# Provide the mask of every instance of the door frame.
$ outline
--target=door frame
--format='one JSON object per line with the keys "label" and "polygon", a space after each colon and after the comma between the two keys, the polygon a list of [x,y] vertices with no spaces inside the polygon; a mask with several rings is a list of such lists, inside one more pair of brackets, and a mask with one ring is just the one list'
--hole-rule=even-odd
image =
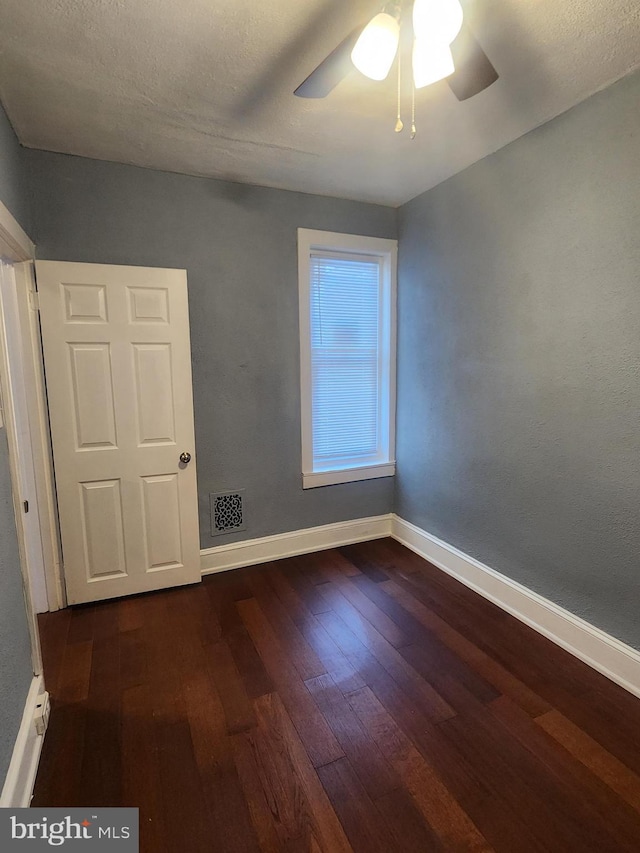
{"label": "door frame", "polygon": [[[13,321],[14,340],[19,341],[20,351],[16,356],[22,367],[30,435],[30,446],[20,451],[31,454],[35,478],[36,494],[32,497],[37,502],[48,611],[55,611],[67,606],[62,569],[62,560],[52,459],[38,309],[34,275],[35,245],[4,204],[0,203],[0,258],[13,267],[18,310],[18,317],[2,317],[2,324]],[[11,390],[7,389],[5,396],[6,420],[13,423],[13,441],[16,437]],[[21,552],[22,569],[26,587],[30,589],[37,580],[28,576],[28,563]],[[20,493],[17,486],[21,479],[15,471],[11,478],[14,494]],[[16,464],[16,449],[10,445],[12,465]],[[3,375],[5,355],[3,342],[1,352]],[[21,527],[21,506],[17,524]],[[33,610],[33,601],[28,604]]]}
{"label": "door frame", "polygon": [[[55,611],[67,606],[62,566],[62,559],[49,425],[38,307],[34,273],[35,245],[4,204],[0,201],[0,258],[13,265],[18,306],[18,328],[21,351],[18,356],[22,362],[31,444],[26,450],[31,452],[35,477],[36,491],[35,499],[38,507],[48,610]],[[9,393],[5,406],[11,406],[13,402]],[[25,564],[22,568],[25,576]]]}
{"label": "door frame", "polygon": [[[9,353],[6,341],[2,301],[0,297],[0,382],[1,386],[3,423],[7,431],[11,483],[18,545],[20,568],[22,575],[26,614],[31,644],[32,668],[35,676],[41,675],[43,670],[38,624],[32,596],[32,580],[29,573],[25,532],[22,522],[22,508],[20,504],[20,472],[18,468],[18,449],[19,439],[15,418],[11,379],[8,369]],[[35,246],[5,206],[0,203],[0,257],[10,264],[31,260],[35,255]]]}
{"label": "door frame", "polygon": [[48,410],[38,302],[33,261],[17,263],[14,268],[22,350],[22,362],[35,482],[36,494],[40,525],[42,554],[49,612],[65,608],[67,603],[63,572],[62,555]]}
{"label": "door frame", "polygon": [[[15,427],[15,434],[12,442],[15,448],[15,463],[19,481],[17,492],[21,509],[20,514],[27,567],[30,579],[32,603],[37,613],[49,611],[43,555],[43,547],[33,461],[34,457],[24,375],[23,338],[18,307],[15,267],[3,259],[0,263],[0,296],[2,328],[4,335],[5,368],[7,375],[3,382],[3,395],[11,398],[12,416]],[[9,422],[7,428],[8,434],[14,430]]]}

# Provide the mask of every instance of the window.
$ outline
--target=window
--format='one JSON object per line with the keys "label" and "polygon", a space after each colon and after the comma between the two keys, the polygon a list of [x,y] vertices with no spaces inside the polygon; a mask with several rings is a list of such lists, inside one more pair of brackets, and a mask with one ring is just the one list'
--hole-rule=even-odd
{"label": "window", "polygon": [[395,471],[395,305],[397,242],[392,240],[298,229],[301,357],[302,443],[303,488],[307,488],[394,475]]}

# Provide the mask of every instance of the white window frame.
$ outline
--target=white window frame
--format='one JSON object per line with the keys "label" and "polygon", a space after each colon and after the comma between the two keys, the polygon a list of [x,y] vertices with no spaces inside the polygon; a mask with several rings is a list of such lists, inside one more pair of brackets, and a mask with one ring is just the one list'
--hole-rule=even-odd
{"label": "white window frame", "polygon": [[[396,354],[397,240],[298,228],[299,310],[300,325],[302,473],[304,489],[391,476],[395,475]],[[311,335],[310,260],[313,252],[374,256],[380,259],[382,272],[381,341],[384,357],[380,376],[384,408],[382,415],[383,446],[380,461],[350,468],[314,469],[313,454]]]}

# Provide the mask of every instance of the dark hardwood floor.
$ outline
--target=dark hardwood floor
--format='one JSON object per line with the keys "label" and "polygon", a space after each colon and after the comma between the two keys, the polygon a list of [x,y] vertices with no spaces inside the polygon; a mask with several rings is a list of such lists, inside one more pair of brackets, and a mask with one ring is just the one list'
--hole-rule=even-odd
{"label": "dark hardwood floor", "polygon": [[640,851],[640,701],[390,539],[210,576],[200,585],[71,609],[40,617],[46,679],[54,704],[32,803],[37,806],[139,806],[142,850],[148,853],[195,853],[199,851],[382,851]]}

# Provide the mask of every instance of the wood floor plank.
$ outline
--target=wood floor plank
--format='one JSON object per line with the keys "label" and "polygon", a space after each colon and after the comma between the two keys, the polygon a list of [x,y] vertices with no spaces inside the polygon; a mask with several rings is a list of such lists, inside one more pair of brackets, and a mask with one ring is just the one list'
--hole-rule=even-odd
{"label": "wood floor plank", "polygon": [[601,700],[595,701],[588,695],[584,697],[574,697],[564,692],[556,696],[555,708],[600,744],[620,761],[640,776],[640,747],[638,743],[638,714],[629,715],[630,719],[622,717]]}
{"label": "wood floor plank", "polygon": [[311,612],[289,578],[285,574],[281,566],[288,561],[279,561],[272,564],[272,567],[269,572],[263,574],[263,577],[270,586],[273,592],[285,608],[290,619],[297,625],[311,614]]}
{"label": "wood floor plank", "polygon": [[[428,629],[391,596],[386,593],[380,585],[363,576],[353,582],[413,640],[399,651],[423,676],[446,699],[438,685],[444,681],[436,675],[445,672],[450,681],[452,676],[454,681],[483,701],[490,701],[500,693],[478,673],[469,667],[442,642],[437,635]],[[419,650],[420,667],[416,666],[415,656],[408,656],[404,650]]]}
{"label": "wood floor plank", "polygon": [[402,648],[400,652],[404,659],[430,684],[455,712],[459,713],[464,711],[470,700],[473,705],[474,699],[483,702],[489,702],[501,695],[498,691],[453,655],[444,653],[440,644],[427,643],[423,641]]}
{"label": "wood floor plank", "polygon": [[628,768],[625,764],[610,753],[589,735],[554,708],[536,719],[536,723],[576,758],[587,767],[640,814],[640,776]]}
{"label": "wood floor plank", "polygon": [[334,553],[331,551],[324,551],[320,552],[314,552],[296,557],[296,562],[297,574],[307,579],[308,582],[315,586],[326,582],[326,577],[323,571],[327,555]]}
{"label": "wood floor plank", "polygon": [[[195,761],[200,781],[200,786],[207,804],[213,837],[226,837],[225,850],[229,853],[240,853],[260,850],[259,845],[235,759],[236,737],[228,734],[228,713],[218,684],[211,677],[207,667],[203,666],[201,670],[190,673],[185,682],[183,693]],[[251,708],[252,718],[255,723],[255,716]]]}
{"label": "wood floor plank", "polygon": [[[562,747],[507,697],[502,697],[489,705],[489,710],[500,722],[537,760],[540,783],[550,792],[553,788],[556,806],[565,814],[573,814],[586,838],[601,849],[635,850],[640,836],[640,816],[631,808],[621,804],[614,792]],[[616,815],[615,822],[610,819],[612,814]]]}
{"label": "wood floor plank", "polygon": [[349,700],[354,710],[394,767],[425,818],[444,844],[475,851],[491,849],[469,817],[464,812],[433,769],[393,720],[368,687],[349,695]]}
{"label": "wood floor plank", "polygon": [[84,734],[87,716],[86,703],[71,703],[66,705],[64,701],[53,698],[50,719],[39,764],[32,806],[59,807],[68,807],[80,805],[81,770],[82,766]]}
{"label": "wood floor plank", "polygon": [[314,818],[314,824],[317,829],[313,837],[324,853],[348,853],[352,850],[344,831],[311,762],[310,757],[284,704],[277,693],[267,697],[262,697],[256,701],[259,717],[263,718],[269,730],[276,733],[281,743],[286,745],[287,754],[291,761],[297,778],[301,785]]}
{"label": "wood floor plank", "polygon": [[245,626],[243,624],[225,633],[225,640],[230,650],[239,673],[242,679],[248,697],[252,700],[266,694],[273,692],[275,688],[271,679],[267,672],[265,667]]}
{"label": "wood floor plank", "polygon": [[[316,588],[316,584],[312,582],[308,575],[303,569],[304,563],[296,557],[291,559],[279,562],[279,568],[289,583],[294,589],[309,611],[314,615],[318,613],[325,612],[331,608]],[[324,582],[324,578],[320,578]]]}
{"label": "wood floor plank", "polygon": [[364,685],[364,681],[358,671],[349,661],[316,617],[311,615],[298,625],[304,637],[322,661],[326,669],[343,693],[349,692]]}
{"label": "wood floor plank", "polygon": [[[120,805],[139,808],[140,844],[141,853],[170,853],[167,843],[161,787],[157,783],[160,770],[155,728],[148,718],[148,710],[152,703],[149,686],[144,683],[125,688],[122,695],[122,751],[125,758],[122,768],[122,793]],[[136,624],[134,619],[125,624]]]}
{"label": "wood floor plank", "polygon": [[244,684],[247,695],[252,699],[274,691],[274,686],[243,622],[237,607],[237,602],[252,595],[244,576],[240,573],[239,577],[233,582],[226,580],[222,583],[213,583],[219,579],[213,577],[205,578],[205,588],[210,606],[209,608],[219,627],[221,637],[228,645]]}
{"label": "wood floor plank", "polygon": [[184,671],[190,664],[190,657],[201,654],[201,647],[198,645],[189,650],[189,637],[176,632],[178,623],[182,621],[173,604],[175,597],[154,593],[150,595],[140,597],[145,599],[145,615],[144,632],[148,662],[148,677],[150,685],[156,693],[156,701],[160,707],[166,703],[168,707],[172,706],[174,700],[181,695]]}
{"label": "wood floor plank", "polygon": [[355,853],[387,853],[392,847],[392,835],[385,819],[365,791],[346,757],[319,768],[317,772],[324,788],[342,825],[351,846]]}
{"label": "wood floor plank", "polygon": [[68,641],[68,635],[72,611],[71,607],[55,613],[44,613],[39,616],[39,627],[41,639],[41,647],[43,662],[43,668],[47,675],[46,687],[52,697],[58,694],[58,684],[63,658],[63,651]]}
{"label": "wood floor plank", "polygon": [[[597,689],[607,681],[603,676],[496,606],[393,540],[380,540],[380,547],[396,555],[396,562],[390,573],[395,580],[402,581],[420,596],[426,595],[444,611],[440,613],[446,620],[457,627],[471,640],[484,648],[483,641],[494,643],[493,647],[485,649],[490,653],[507,654],[511,652],[518,664],[531,667],[539,679],[546,680],[549,690],[555,685],[564,685],[572,696],[583,695],[589,690]],[[553,668],[546,667],[550,655],[556,664]]]}
{"label": "wood floor plank", "polygon": [[120,652],[120,684],[123,691],[129,688],[148,683],[148,661],[146,649],[146,643],[142,627],[130,630],[121,631],[119,636]]}
{"label": "wood floor plank", "polygon": [[227,717],[222,699],[218,688],[205,667],[198,671],[190,674],[184,683],[182,691],[194,752],[199,766],[206,769],[210,765],[214,764],[227,753],[229,743]]}
{"label": "wood floor plank", "polygon": [[[567,809],[562,792],[551,774],[544,771],[538,758],[515,737],[496,725],[496,721],[487,708],[483,706],[472,712],[441,723],[439,727],[462,754],[477,775],[481,774],[495,795],[515,811],[520,810],[521,818],[529,833],[543,849],[549,836],[553,837],[557,850],[589,849],[591,835],[585,828],[578,810]],[[606,845],[596,849],[609,850],[616,849]],[[527,808],[521,808],[526,801]]]}
{"label": "wood floor plank", "polygon": [[[364,648],[368,650],[405,692],[429,709],[428,713],[435,720],[442,720],[454,715],[455,711],[435,689],[409,665],[400,652],[383,637],[372,624],[364,621],[338,589],[329,583],[321,587],[322,593],[333,606],[332,614],[319,614],[317,618],[326,627],[331,624],[333,632],[339,637],[342,633],[346,637],[345,629],[350,634],[354,635]],[[340,621],[340,626],[333,617],[333,613]]]}
{"label": "wood floor plank", "polygon": [[162,595],[153,592],[124,598],[118,600],[118,629],[121,634],[141,627],[145,632],[148,626],[154,626],[163,619],[166,612],[166,601]]}
{"label": "wood floor plank", "polygon": [[438,637],[457,656],[471,666],[488,682],[502,693],[508,695],[533,717],[537,716],[550,710],[550,705],[511,673],[428,608],[394,581],[390,580],[381,583],[381,588],[389,595],[397,599],[403,607]]}
{"label": "wood floor plank", "polygon": [[144,611],[139,602],[139,596],[130,596],[118,600],[118,627],[120,632],[124,633],[142,628],[144,624]]}
{"label": "wood floor plank", "polygon": [[251,589],[263,612],[271,624],[272,629],[280,642],[287,648],[289,656],[303,681],[326,674],[326,668],[315,652],[309,645],[290,616],[287,608],[280,600],[264,575],[253,576],[250,582]]}
{"label": "wood floor plank", "polygon": [[509,619],[508,614],[496,605],[478,595],[466,586],[393,539],[380,540],[380,548],[389,554],[388,573],[394,578],[401,578],[432,596],[443,604],[450,602],[455,608],[469,618],[486,620],[497,627]]}
{"label": "wood floor plank", "polygon": [[247,736],[247,742],[251,746],[253,759],[259,774],[262,790],[273,818],[281,849],[294,846],[294,842],[308,844],[314,829],[314,820],[312,811],[302,784],[295,771],[288,747],[287,741],[273,706],[273,696],[263,696],[255,701],[256,714],[258,721],[258,729]]}
{"label": "wood floor plank", "polygon": [[317,767],[343,757],[343,753],[337,741],[298,674],[272,630],[270,624],[254,599],[238,601],[238,608],[256,647],[308,752],[313,764]]}
{"label": "wood floor plank", "polygon": [[[199,635],[204,645],[213,644],[222,638],[222,628],[217,614],[211,605],[210,595],[203,594],[202,584],[195,584],[184,587],[188,608],[196,622]],[[203,584],[208,578],[203,578]]]}
{"label": "wood floor plank", "polygon": [[[548,707],[557,702],[566,702],[585,695],[587,685],[582,677],[583,664],[525,625],[504,612],[498,612],[495,606],[476,595],[478,604],[472,611],[467,600],[456,600],[443,588],[438,589],[427,573],[414,572],[410,574],[394,569],[391,573],[395,582],[402,587],[490,658],[536,694]],[[456,580],[446,579],[457,587],[463,587]],[[442,574],[425,562],[421,561],[427,568]],[[554,659],[554,667],[547,665],[550,659]],[[474,596],[473,592],[466,590],[468,594]]]}
{"label": "wood floor plank", "polygon": [[290,582],[290,576],[284,573],[279,567],[292,561],[282,561],[273,573],[269,573],[271,585],[307,643],[321,661],[326,673],[330,675],[344,693],[365,685],[365,683],[316,618],[315,613],[328,612],[330,607],[324,598],[318,592],[317,588],[313,587],[314,592],[322,601],[324,606],[312,611],[300,595],[296,586]]}
{"label": "wood floor plank", "polygon": [[261,780],[261,771],[256,758],[254,746],[252,740],[255,736],[250,733],[244,733],[236,736],[235,742],[234,755],[236,766],[260,849],[264,853],[278,853],[283,848],[276,816]]}
{"label": "wood floor plank", "polygon": [[368,795],[374,800],[401,787],[401,782],[368,733],[361,724],[350,705],[329,674],[307,681],[306,685],[331,728],[351,765]]}
{"label": "wood floor plank", "polygon": [[[496,606],[478,596],[478,602],[472,608],[465,598],[456,599],[444,589],[431,582],[429,576],[416,572],[410,575],[395,570],[391,573],[393,579],[480,649],[491,657],[551,705],[568,698],[584,695],[586,688],[585,681],[578,676],[580,662],[575,659],[569,663],[565,652],[507,613],[497,611]],[[554,661],[554,668],[547,666],[550,656]],[[450,578],[448,580],[460,587],[460,583]]]}
{"label": "wood floor plank", "polygon": [[377,583],[383,582],[389,580],[387,569],[390,565],[389,560],[384,558],[381,551],[376,542],[365,542],[341,547],[338,551],[344,557],[364,575],[371,580]]}
{"label": "wood floor plank", "polygon": [[99,606],[95,605],[91,625],[92,635],[93,641],[103,640],[107,640],[117,635],[120,630],[120,621],[119,616],[121,604],[119,599],[101,602]]}
{"label": "wood floor plank", "polygon": [[227,722],[227,730],[229,734],[247,730],[255,726],[256,722],[251,701],[249,697],[228,645],[224,639],[207,648],[208,669],[217,688],[223,705]]}
{"label": "wood floor plank", "polygon": [[371,625],[389,644],[396,648],[407,644],[412,641],[413,637],[407,635],[374,603],[353,584],[351,578],[346,577],[340,569],[340,565],[348,562],[335,552],[328,552],[327,562],[323,565],[323,573],[331,585],[332,589],[328,589],[326,585],[321,588],[322,594],[326,597],[337,590],[366,623]]}
{"label": "wood floor plank", "polygon": [[67,641],[69,643],[87,642],[93,639],[93,623],[97,607],[93,604],[74,606],[68,610],[70,614]]}
{"label": "wood floor plank", "polygon": [[92,639],[67,645],[61,653],[62,662],[58,677],[57,692],[52,694],[61,702],[66,705],[82,701],[88,698],[92,667],[93,645]]}
{"label": "wood floor plank", "polygon": [[[614,715],[623,722],[625,730],[632,732],[636,741],[640,741],[640,703],[638,703],[638,697],[626,690],[619,684],[613,682],[597,671],[591,670],[595,681],[594,686],[590,688],[587,695],[589,702],[597,707],[605,707]],[[584,668],[591,669],[583,664]]]}
{"label": "wood floor plank", "polygon": [[[91,806],[97,803],[107,806],[116,806],[121,800],[122,754],[121,727],[120,646],[119,641],[120,637],[117,630],[105,639],[93,639],[92,646],[91,673],[88,697],[85,704],[86,714],[84,730],[83,758],[80,776],[80,806]],[[108,622],[114,613],[109,613]]]}
{"label": "wood floor plank", "polygon": [[224,638],[242,622],[237,611],[236,602],[253,597],[248,581],[249,576],[244,569],[237,572],[222,573],[204,578],[203,587],[207,593],[211,607],[220,626],[221,636]]}
{"label": "wood floor plank", "polygon": [[180,695],[173,701],[165,701],[154,710],[154,722],[158,747],[159,781],[162,794],[162,802],[168,849],[172,851],[184,849],[185,827],[188,827],[189,853],[206,853],[210,851],[214,828],[193,749],[186,706]]}
{"label": "wood floor plank", "polygon": [[230,744],[227,752],[216,764],[200,771],[201,787],[210,810],[212,827],[209,838],[224,839],[224,853],[259,853],[260,847],[236,764],[233,746]]}
{"label": "wood floor plank", "polygon": [[423,853],[441,851],[446,850],[441,841],[423,817],[410,793],[404,788],[399,788],[384,795],[375,800],[375,805],[386,820],[393,838],[393,842],[390,850],[402,851],[402,853]]}
{"label": "wood floor plank", "polygon": [[420,641],[422,637],[428,636],[432,633],[410,612],[395,598],[389,595],[383,587],[383,581],[375,582],[365,575],[353,579],[354,585],[365,595],[399,627],[407,638],[407,644]]}

